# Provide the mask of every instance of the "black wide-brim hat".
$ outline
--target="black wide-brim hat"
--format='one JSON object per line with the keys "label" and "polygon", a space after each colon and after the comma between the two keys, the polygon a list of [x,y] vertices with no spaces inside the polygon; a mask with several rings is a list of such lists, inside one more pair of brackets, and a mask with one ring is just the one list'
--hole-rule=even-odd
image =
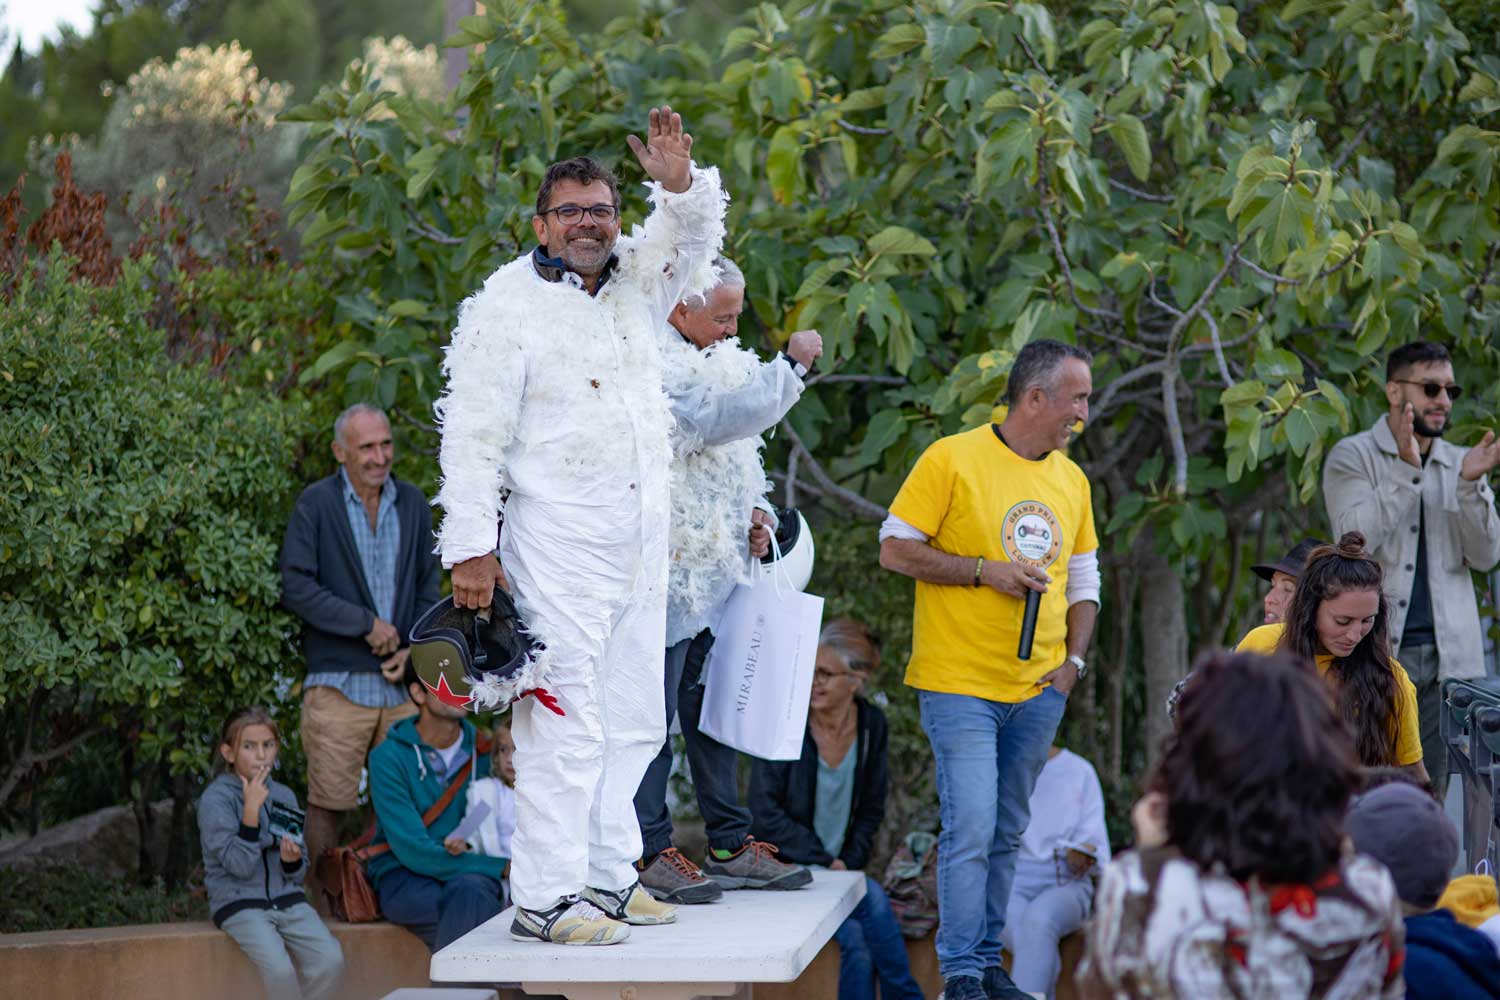
{"label": "black wide-brim hat", "polygon": [[414,668],[424,686],[445,703],[459,707],[471,707],[473,683],[485,679],[505,680],[520,672],[531,656],[534,645],[510,596],[498,586],[488,609],[458,608],[451,596],[436,603],[421,616],[411,630],[411,657]]}
{"label": "black wide-brim hat", "polygon": [[1253,572],[1266,582],[1270,582],[1276,572],[1284,573],[1294,578],[1299,578],[1304,569],[1308,555],[1317,547],[1329,544],[1321,540],[1313,538],[1303,538],[1277,562],[1257,564],[1251,567]]}

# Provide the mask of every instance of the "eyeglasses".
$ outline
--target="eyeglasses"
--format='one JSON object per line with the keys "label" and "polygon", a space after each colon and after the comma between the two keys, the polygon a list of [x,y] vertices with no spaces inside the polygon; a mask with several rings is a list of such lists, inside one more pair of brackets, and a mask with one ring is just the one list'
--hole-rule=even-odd
{"label": "eyeglasses", "polygon": [[586,212],[595,222],[607,223],[614,222],[618,215],[618,206],[606,203],[601,203],[588,206],[568,204],[544,210],[539,214],[544,216],[553,212],[563,224],[572,225],[581,222]]}
{"label": "eyeglasses", "polygon": [[1426,397],[1430,399],[1436,398],[1440,391],[1445,391],[1449,400],[1455,402],[1461,397],[1463,390],[1461,386],[1454,384],[1446,384],[1429,381],[1420,381],[1405,379],[1394,379],[1394,381],[1405,384],[1421,386]]}
{"label": "eyeglasses", "polygon": [[827,685],[836,679],[845,678],[853,676],[851,671],[832,672],[821,668],[816,668],[814,672],[814,683]]}

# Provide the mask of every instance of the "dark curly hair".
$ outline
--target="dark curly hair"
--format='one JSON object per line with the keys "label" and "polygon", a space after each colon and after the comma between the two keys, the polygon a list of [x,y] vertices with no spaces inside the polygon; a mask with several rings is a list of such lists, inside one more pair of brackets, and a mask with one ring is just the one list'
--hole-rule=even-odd
{"label": "dark curly hair", "polygon": [[1352,742],[1326,688],[1310,664],[1280,652],[1268,656],[1246,653],[1216,653],[1199,660],[1183,692],[1178,709],[1179,723],[1151,780],[1151,788],[1166,795],[1169,842],[1203,869],[1220,864],[1240,882],[1256,877],[1267,883],[1311,883],[1334,867],[1340,858],[1345,810],[1360,778]]}
{"label": "dark curly hair", "polygon": [[619,205],[618,180],[610,169],[588,157],[577,157],[551,164],[547,169],[537,195],[535,212],[540,215],[549,208],[553,187],[560,180],[571,180],[584,185],[600,180],[609,187],[612,204]]}
{"label": "dark curly hair", "polygon": [[1334,657],[1327,676],[1334,684],[1342,715],[1351,728],[1361,763],[1372,768],[1397,764],[1397,702],[1399,694],[1391,660],[1387,602],[1382,592],[1382,569],[1366,551],[1364,535],[1350,531],[1341,537],[1337,546],[1323,545],[1310,552],[1287,611],[1281,648],[1308,661],[1326,652],[1318,640],[1316,624],[1320,604],[1347,592],[1372,591],[1379,595],[1377,612],[1373,628],[1347,657]]}

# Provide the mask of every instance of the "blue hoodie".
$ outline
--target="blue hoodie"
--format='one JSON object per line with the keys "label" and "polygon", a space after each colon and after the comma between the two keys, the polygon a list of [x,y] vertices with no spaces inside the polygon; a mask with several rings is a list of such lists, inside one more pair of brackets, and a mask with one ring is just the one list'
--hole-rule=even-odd
{"label": "blue hoodie", "polygon": [[[479,873],[500,880],[509,859],[470,853],[450,856],[443,844],[445,837],[459,825],[466,809],[466,791],[462,785],[444,812],[428,827],[423,827],[422,815],[441,797],[449,782],[443,774],[440,752],[423,743],[416,726],[418,716],[407,717],[392,725],[385,740],[369,754],[370,795],[376,812],[376,833],[372,844],[390,843],[391,850],[370,860],[366,873],[377,888],[382,874],[398,867],[444,882],[466,873]],[[461,751],[458,760],[469,772],[465,785],[477,777],[487,777],[491,771],[488,755],[474,753],[476,731],[466,719],[461,724]]]}
{"label": "blue hoodie", "polygon": [[1452,913],[1445,909],[1405,918],[1406,958],[1404,970],[1408,1000],[1495,1000],[1500,997],[1500,954],[1490,940],[1475,930],[1457,922]]}

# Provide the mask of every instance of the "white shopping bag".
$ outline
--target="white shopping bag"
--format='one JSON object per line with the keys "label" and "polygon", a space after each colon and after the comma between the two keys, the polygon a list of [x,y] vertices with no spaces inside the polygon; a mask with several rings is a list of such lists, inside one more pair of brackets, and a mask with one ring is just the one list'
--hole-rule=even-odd
{"label": "white shopping bag", "polygon": [[763,760],[796,760],[800,758],[807,718],[824,598],[795,591],[772,575],[751,585],[739,584],[726,603],[717,627],[706,670],[704,699],[699,724],[700,730],[719,742]]}

